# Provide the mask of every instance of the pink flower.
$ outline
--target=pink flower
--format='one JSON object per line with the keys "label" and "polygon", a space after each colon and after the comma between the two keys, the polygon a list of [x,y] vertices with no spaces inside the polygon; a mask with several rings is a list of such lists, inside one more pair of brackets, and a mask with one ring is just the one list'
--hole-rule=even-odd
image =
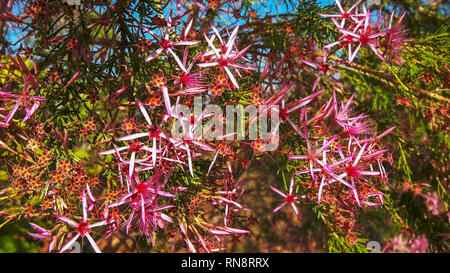
{"label": "pink flower", "polygon": [[293,190],[294,192],[294,184],[295,186],[294,175],[291,179],[288,194],[283,193],[277,189],[271,186],[269,186],[273,191],[280,195],[284,198],[284,202],[277,207],[272,211],[272,214],[276,212],[286,205],[290,205],[294,211],[300,221],[301,219],[301,215],[298,209],[295,204],[295,201],[299,199],[300,198],[306,198],[306,195],[298,196],[294,195]]}
{"label": "pink flower", "polygon": [[[159,36],[154,32],[148,28],[139,23],[138,24],[139,26],[153,36],[159,43],[160,47],[146,58],[145,61],[148,62],[152,60],[164,52],[169,52],[173,57],[183,72],[188,73],[185,67],[177,55],[172,49],[176,46],[189,46],[198,44],[201,41],[182,41],[174,42],[169,39],[172,29],[173,22],[172,21],[172,11],[170,11],[169,15],[166,22],[167,24],[165,28],[162,32],[165,33],[164,37]],[[193,22],[191,20],[185,30],[184,37],[186,37],[191,27]]]}
{"label": "pink flower", "polygon": [[[173,221],[166,215],[160,212],[162,210],[174,207],[173,205],[158,206],[158,200],[160,196],[170,198],[176,197],[174,196],[176,195],[160,190],[166,184],[157,182],[163,174],[162,172],[158,172],[142,183],[137,174],[134,174],[136,183],[136,185],[132,184],[132,191],[123,196],[118,202],[110,204],[108,208],[116,207],[124,204],[129,203],[133,211],[126,223],[126,228],[128,232],[132,223],[135,218],[139,219],[140,229],[143,233],[149,235],[148,230],[152,223],[153,228],[164,226],[164,221],[171,222]],[[137,212],[137,216],[135,217],[135,212]]]}
{"label": "pink flower", "polygon": [[[205,79],[201,76],[202,71],[191,73],[190,72],[194,64],[198,59],[202,53],[198,53],[191,62],[189,66],[187,67],[186,72],[181,72],[180,76],[171,75],[175,79],[174,84],[178,84],[180,89],[175,95],[190,95],[199,94],[207,91],[207,85],[204,81]],[[186,46],[183,57],[183,65],[186,66],[187,64],[187,57],[188,49]]]}
{"label": "pink flower", "polygon": [[[204,36],[207,42],[211,49],[212,50],[207,52],[203,55],[206,56],[213,55],[213,62],[199,64],[200,67],[212,67],[217,66],[225,70],[225,71],[236,88],[240,88],[234,76],[231,72],[230,68],[234,68],[237,72],[237,68],[246,69],[256,69],[255,67],[238,63],[237,61],[240,60],[251,46],[251,44],[239,52],[234,50],[234,45],[238,30],[240,26],[237,26],[230,35],[228,42],[226,43],[223,41],[217,29],[213,26],[212,26],[214,33],[210,39],[205,33]],[[213,43],[216,36],[217,36],[220,42],[220,46],[218,50]]]}
{"label": "pink flower", "polygon": [[353,110],[350,106],[354,96],[354,93],[345,104],[341,100],[340,107],[337,101],[335,89],[333,92],[334,106],[335,122],[343,128],[345,132],[351,136],[362,134],[366,134],[371,132],[371,125],[366,121],[362,120],[368,116],[363,114],[356,115]]}
{"label": "pink flower", "polygon": [[[370,13],[367,13],[366,15],[358,24],[352,31],[343,28],[339,28],[339,31],[346,35],[351,36],[357,40],[354,42],[360,42],[356,48],[353,53],[349,58],[349,62],[351,63],[362,46],[369,46],[372,50],[381,60],[385,60],[382,54],[378,50],[377,38],[381,36],[386,34],[386,31],[376,32],[374,28],[370,24]],[[360,25],[363,25],[363,28],[359,28]]]}
{"label": "pink flower", "polygon": [[70,226],[76,229],[76,235],[58,251],[62,253],[72,246],[79,237],[86,237],[90,243],[95,252],[101,253],[101,251],[90,234],[92,228],[106,225],[107,221],[104,220],[93,224],[89,224],[87,220],[87,205],[85,193],[83,190],[82,198],[82,202],[83,220],[77,223],[70,219],[64,216],[56,215],[58,219],[66,223]]}
{"label": "pink flower", "polygon": [[390,19],[388,25],[386,29],[386,34],[382,38],[380,43],[380,47],[384,50],[383,56],[389,58],[393,58],[400,62],[401,62],[401,58],[398,54],[403,46],[408,40],[404,39],[407,32],[404,25],[403,20],[406,14],[406,12],[403,13],[395,25],[393,25],[393,20],[395,12],[393,11],[391,14]]}
{"label": "pink flower", "polygon": [[[234,211],[237,212],[241,210],[250,210],[237,202],[242,196],[245,190],[241,188],[246,181],[246,179],[242,179],[241,181],[235,183],[234,180],[230,174],[224,174],[224,191],[217,191],[215,196],[213,196],[213,204],[222,203],[226,204],[225,205],[224,222],[224,226],[227,227],[229,222],[230,214],[230,210],[234,210],[229,206],[233,206],[235,208]],[[236,184],[232,190],[227,189],[234,184]]]}
{"label": "pink flower", "polygon": [[[392,241],[392,251],[394,252],[407,253],[425,253],[428,248],[428,240],[426,236],[425,235],[421,235],[416,237],[411,238],[411,235],[408,234],[398,234]],[[407,240],[405,237],[404,239],[405,235],[409,238]]]}
{"label": "pink flower", "polygon": [[278,111],[279,111],[279,115],[280,119],[278,123],[273,127],[275,127],[272,131],[276,132],[281,123],[287,121],[293,128],[298,134],[302,135],[300,128],[295,124],[289,116],[292,113],[296,111],[310,103],[313,99],[322,94],[326,90],[321,90],[310,95],[297,101],[289,103],[292,106],[287,106],[285,101],[285,97],[286,93],[294,84],[290,84],[277,93],[281,93],[280,97],[273,101],[270,99],[265,101],[263,105],[267,105],[269,107],[277,104],[280,99],[281,101],[281,106]]}
{"label": "pink flower", "polygon": [[[385,61],[385,56],[389,57],[393,55],[395,59],[400,59],[396,53],[405,41],[403,37],[405,32],[401,22],[405,14],[403,14],[398,22],[395,26],[392,26],[394,12],[392,12],[389,23],[386,25],[384,30],[382,29],[385,19],[380,8],[377,22],[371,25],[371,17],[372,13],[363,6],[363,13],[358,13],[357,6],[361,1],[356,2],[349,11],[344,10],[337,0],[336,1],[341,11],[338,15],[328,14],[320,14],[325,17],[331,17],[338,29],[343,35],[336,41],[325,46],[328,49],[336,45],[341,45],[341,47],[348,47],[349,63],[352,63],[361,47],[368,46],[381,60]],[[355,21],[350,24],[346,24],[346,18]],[[382,53],[377,49],[384,48],[384,53]],[[349,13],[355,8],[355,13]],[[353,47],[357,42],[358,44],[355,49]],[[340,23],[336,20],[340,18]]]}
{"label": "pink flower", "polygon": [[[345,26],[346,20],[351,19],[354,21],[359,17],[362,17],[366,15],[364,14],[359,14],[357,8],[361,1],[361,0],[356,1],[354,5],[349,9],[343,9],[343,8],[339,0],[335,0],[336,4],[337,4],[340,11],[340,13],[338,14],[318,14],[324,17],[330,17],[334,19],[337,18],[341,19],[341,23],[337,25],[341,28]],[[352,13],[353,10],[355,10],[355,13]]]}
{"label": "pink flower", "polygon": [[409,252],[412,253],[425,253],[428,248],[428,244],[429,245],[427,237],[425,235],[421,235],[417,237],[412,241],[411,246]]}
{"label": "pink flower", "polygon": [[[297,126],[292,119],[288,116],[291,114],[310,103],[312,100],[322,94],[325,90],[321,90],[310,95],[297,101],[292,101],[288,104],[286,104],[286,93],[291,89],[294,84],[292,83],[285,86],[273,96],[271,98],[267,99],[260,104],[261,109],[265,109],[267,114],[268,110],[272,107],[277,105],[281,100],[281,107],[273,108],[273,111],[277,112],[280,118],[277,123],[273,126],[272,133],[273,137],[282,123],[287,121],[292,127],[299,135],[303,135],[300,129],[301,126]],[[252,123],[257,121],[257,119],[249,121]],[[304,116],[302,112],[301,117]]]}
{"label": "pink flower", "polygon": [[[314,164],[318,164],[327,169],[320,160],[323,156],[323,152],[326,151],[327,147],[332,144],[334,140],[335,140],[339,137],[334,135],[330,140],[326,141],[325,135],[324,137],[324,141],[322,146],[318,146],[316,141],[313,145],[317,147],[312,146],[309,139],[308,132],[307,128],[305,126],[304,130],[304,134],[300,135],[306,140],[307,148],[307,155],[289,155],[288,158],[291,159],[299,159],[308,161],[310,167],[309,171],[313,179],[315,179],[314,172],[318,170],[314,168]],[[303,171],[295,173],[300,175]],[[329,172],[332,173],[332,171]]]}
{"label": "pink flower", "polygon": [[313,92],[316,88],[322,77],[322,75],[326,75],[332,79],[340,88],[342,88],[342,84],[334,77],[330,71],[330,67],[331,68],[340,64],[338,63],[340,62],[329,64],[327,60],[328,54],[328,53],[327,49],[324,49],[323,52],[322,62],[320,63],[315,63],[308,61],[304,60],[300,60],[304,63],[314,68],[319,69],[319,74],[313,86],[312,90]]}

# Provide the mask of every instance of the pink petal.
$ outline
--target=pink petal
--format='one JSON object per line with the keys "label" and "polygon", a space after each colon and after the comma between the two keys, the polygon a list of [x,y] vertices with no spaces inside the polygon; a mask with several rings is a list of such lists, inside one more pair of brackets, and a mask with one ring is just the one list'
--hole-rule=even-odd
{"label": "pink petal", "polygon": [[145,60],[145,62],[148,62],[152,60],[157,57],[157,56],[163,52],[163,50],[164,49],[160,48],[158,49],[147,57]]}
{"label": "pink petal", "polygon": [[277,189],[269,185],[269,186],[272,190],[280,195],[285,198],[286,196],[286,195]]}
{"label": "pink petal", "polygon": [[71,240],[60,249],[59,253],[63,253],[65,251],[73,245],[80,235],[81,234],[76,234]]}
{"label": "pink petal", "polygon": [[96,253],[101,253],[101,251],[93,239],[90,235],[91,234],[87,233],[85,235],[93,248],[94,249]]}
{"label": "pink petal", "polygon": [[58,215],[56,215],[57,218],[62,221],[67,223],[68,224],[73,227],[78,227],[78,224],[72,220],[64,216]]}

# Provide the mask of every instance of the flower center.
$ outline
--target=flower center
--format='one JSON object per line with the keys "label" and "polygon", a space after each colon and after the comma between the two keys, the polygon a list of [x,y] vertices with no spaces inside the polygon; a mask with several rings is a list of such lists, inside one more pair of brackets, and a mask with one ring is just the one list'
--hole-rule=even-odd
{"label": "flower center", "polygon": [[347,175],[352,178],[356,178],[360,176],[361,175],[360,172],[361,169],[350,165],[350,166],[347,167],[346,170]]}
{"label": "flower center", "polygon": [[359,133],[359,131],[357,127],[355,126],[351,126],[347,129],[347,133],[350,135],[355,135]]}
{"label": "flower center", "polygon": [[89,224],[85,221],[83,221],[78,224],[77,231],[80,235],[84,237],[86,233],[90,232]]}
{"label": "flower center", "polygon": [[346,12],[341,13],[342,20],[343,19],[347,19],[351,16],[350,15],[349,13],[345,11]]}
{"label": "flower center", "polygon": [[162,39],[160,43],[160,45],[163,49],[167,50],[167,49],[171,48],[171,43],[170,41],[166,39]]}
{"label": "flower center", "polygon": [[293,195],[289,194],[285,197],[285,202],[291,204],[292,202],[293,204],[295,200]]}
{"label": "flower center", "polygon": [[220,67],[224,67],[228,65],[228,60],[224,58],[220,58],[218,61],[218,63]]}
{"label": "flower center", "polygon": [[359,40],[361,44],[366,45],[370,42],[369,34],[367,33],[363,33],[365,34],[361,34]]}
{"label": "flower center", "polygon": [[322,64],[320,68],[320,70],[324,73],[325,73],[329,70],[329,66],[326,64]]}
{"label": "flower center", "polygon": [[146,185],[144,184],[146,183],[141,183],[137,185],[136,189],[138,194],[145,195],[148,191],[148,189]]}
{"label": "flower center", "polygon": [[181,83],[186,84],[189,80],[189,75],[188,75],[184,73],[181,74],[179,79]]}

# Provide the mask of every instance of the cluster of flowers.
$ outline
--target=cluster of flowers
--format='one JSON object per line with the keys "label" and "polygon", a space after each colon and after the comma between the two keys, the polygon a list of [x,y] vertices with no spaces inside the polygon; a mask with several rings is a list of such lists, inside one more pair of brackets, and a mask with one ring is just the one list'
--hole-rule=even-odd
{"label": "cluster of flowers", "polygon": [[[131,134],[118,138],[117,141],[125,141],[128,145],[100,152],[101,156],[114,155],[117,159],[117,175],[124,194],[117,197],[118,201],[100,206],[90,189],[88,182],[82,191],[83,220],[77,223],[62,215],[56,217],[75,229],[75,235],[58,250],[63,252],[70,248],[80,236],[87,238],[95,251],[100,252],[99,248],[89,233],[92,228],[107,225],[109,234],[124,226],[127,232],[136,229],[153,241],[152,230],[163,229],[167,223],[173,223],[172,218],[163,212],[176,207],[163,200],[177,197],[175,193],[186,191],[186,187],[173,187],[168,191],[163,190],[171,177],[174,168],[187,166],[190,175],[194,177],[194,162],[201,157],[202,152],[216,152],[215,157],[208,168],[211,170],[219,154],[226,158],[232,156],[231,147],[224,142],[207,144],[204,140],[194,138],[194,132],[197,126],[201,126],[203,120],[211,118],[210,114],[183,116],[179,109],[180,102],[188,103],[186,97],[202,93],[208,91],[207,74],[218,74],[215,88],[237,89],[239,86],[234,74],[240,75],[239,69],[251,70],[256,68],[245,64],[244,55],[250,46],[238,51],[235,44],[239,27],[235,27],[225,42],[217,28],[212,25],[213,35],[204,37],[210,49],[196,55],[188,65],[189,47],[197,45],[201,42],[188,40],[192,21],[188,23],[180,35],[181,41],[171,41],[174,31],[174,26],[179,25],[185,13],[174,16],[171,11],[160,31],[166,34],[162,37],[140,23],[137,24],[159,42],[159,47],[145,59],[147,63],[164,54],[168,58],[173,58],[178,65],[176,71],[179,75],[172,75],[172,80],[166,79],[164,73],[153,75],[153,86],[158,91],[153,91],[146,102],[137,101],[136,105],[145,121],[146,125],[136,125],[135,120],[125,119],[121,128]],[[230,212],[247,209],[236,201],[244,192],[239,190],[245,180],[234,184],[229,174],[225,174],[223,181],[224,191],[216,191],[210,196],[213,205],[223,204],[225,210],[223,227],[207,223],[198,219],[196,224],[220,242],[220,236],[234,234],[246,234],[248,230],[230,227]],[[189,237],[192,232],[205,252],[219,250],[211,247],[196,228],[178,218],[180,230],[190,251],[197,252]],[[183,131],[181,140],[170,135],[170,125],[175,119],[181,121]],[[53,237],[52,232],[32,224],[39,234],[29,233],[36,238]],[[91,225],[88,217],[89,212],[103,220]],[[185,46],[181,60],[174,49],[179,46]],[[231,165],[228,161],[228,170],[232,173]],[[197,65],[201,70],[193,73]],[[123,93],[123,89],[117,92],[115,96]],[[50,251],[56,243],[50,244]],[[219,45],[213,44],[217,38]],[[175,104],[170,100],[176,98]],[[142,182],[142,177],[148,177]],[[162,104],[159,98],[164,99]],[[152,109],[150,113],[148,107]]]}
{"label": "cluster of flowers", "polygon": [[342,35],[338,40],[325,46],[326,49],[330,49],[336,46],[347,50],[349,63],[352,63],[359,51],[363,47],[369,47],[381,60],[385,61],[387,57],[394,57],[399,60],[398,51],[405,41],[404,36],[406,33],[402,21],[406,13],[404,13],[394,25],[393,21],[395,13],[393,10],[390,17],[385,17],[382,12],[378,12],[378,16],[374,22],[372,22],[374,16],[366,7],[366,5],[362,5],[362,11],[358,9],[361,0],[356,1],[354,5],[348,9],[343,8],[339,0],[334,0],[341,11],[337,14],[320,14],[321,16],[332,19],[338,30]]}
{"label": "cluster of flowers", "polygon": [[364,118],[368,117],[363,114],[356,115],[351,106],[352,96],[345,104],[338,101],[334,91],[334,96],[324,105],[320,109],[312,118],[308,119],[306,111],[302,112],[300,128],[304,131],[300,135],[306,142],[305,155],[288,155],[288,159],[305,161],[306,169],[295,172],[294,175],[309,175],[310,179],[303,190],[308,194],[300,195],[293,194],[295,182],[294,176],[292,177],[288,194],[283,193],[271,186],[272,190],[284,197],[286,201],[272,211],[276,213],[283,205],[290,204],[299,218],[302,219],[299,211],[295,206],[295,202],[302,199],[315,201],[319,204],[325,200],[326,204],[337,203],[343,207],[366,206],[376,207],[383,204],[383,194],[377,188],[378,181],[387,182],[387,174],[382,161],[386,161],[392,164],[392,157],[384,154],[388,151],[380,148],[380,139],[394,130],[395,126],[378,135],[374,133],[369,122]]}

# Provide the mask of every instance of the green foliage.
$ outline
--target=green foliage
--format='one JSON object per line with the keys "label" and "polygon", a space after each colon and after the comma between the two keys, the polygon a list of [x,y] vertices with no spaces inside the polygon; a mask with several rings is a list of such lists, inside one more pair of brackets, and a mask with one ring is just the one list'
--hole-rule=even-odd
{"label": "green foliage", "polygon": [[334,5],[325,6],[321,6],[318,1],[300,1],[298,5],[297,14],[297,18],[295,22],[295,28],[297,33],[303,37],[307,38],[311,38],[315,40],[320,46],[322,46],[330,41],[335,41],[338,36],[338,34],[334,25],[330,20],[325,20],[319,14],[332,14],[337,11],[337,7]]}

